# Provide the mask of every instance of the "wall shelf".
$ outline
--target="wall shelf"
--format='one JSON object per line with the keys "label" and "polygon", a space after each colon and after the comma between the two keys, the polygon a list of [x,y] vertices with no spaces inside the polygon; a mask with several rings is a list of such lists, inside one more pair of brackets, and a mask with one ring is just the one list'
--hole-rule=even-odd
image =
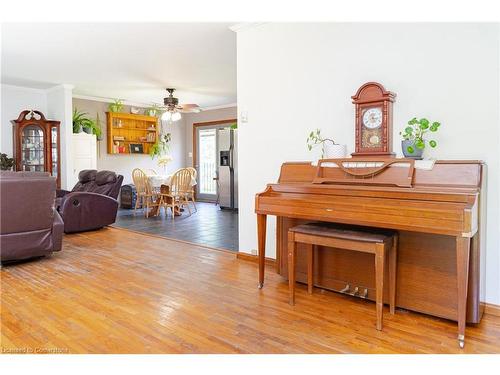
{"label": "wall shelf", "polygon": [[132,143],[142,144],[143,150],[143,154],[149,154],[151,146],[157,142],[158,136],[158,120],[156,117],[123,113],[106,112],[107,118],[107,148],[108,154],[121,154],[119,155],[131,154],[128,145]]}

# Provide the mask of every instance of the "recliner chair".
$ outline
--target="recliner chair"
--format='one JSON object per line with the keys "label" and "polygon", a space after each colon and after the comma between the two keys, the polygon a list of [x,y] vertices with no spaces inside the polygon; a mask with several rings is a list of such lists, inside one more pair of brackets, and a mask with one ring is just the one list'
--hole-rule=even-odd
{"label": "recliner chair", "polygon": [[79,174],[79,181],[74,187],[71,192],[64,190],[57,190],[56,206],[64,221],[64,233],[70,233],[79,232],[97,229],[115,223],[118,207],[118,203],[117,199],[124,177],[111,171],[82,170]]}
{"label": "recliner chair", "polygon": [[19,260],[48,255],[55,251],[60,251],[62,247],[63,229],[64,224],[60,216],[54,207],[54,200],[56,193],[56,179],[47,173],[37,172],[23,172],[1,171],[0,176],[0,197],[1,201],[0,208],[0,258],[2,262],[8,261]]}

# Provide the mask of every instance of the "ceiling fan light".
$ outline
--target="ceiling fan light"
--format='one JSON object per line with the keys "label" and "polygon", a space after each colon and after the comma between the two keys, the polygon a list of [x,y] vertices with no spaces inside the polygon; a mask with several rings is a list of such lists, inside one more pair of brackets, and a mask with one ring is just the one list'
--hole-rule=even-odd
{"label": "ceiling fan light", "polygon": [[171,116],[172,121],[176,121],[180,120],[182,116],[181,115],[179,112],[174,112]]}
{"label": "ceiling fan light", "polygon": [[171,119],[172,115],[172,113],[168,111],[166,111],[162,114],[161,119],[164,121],[169,121]]}

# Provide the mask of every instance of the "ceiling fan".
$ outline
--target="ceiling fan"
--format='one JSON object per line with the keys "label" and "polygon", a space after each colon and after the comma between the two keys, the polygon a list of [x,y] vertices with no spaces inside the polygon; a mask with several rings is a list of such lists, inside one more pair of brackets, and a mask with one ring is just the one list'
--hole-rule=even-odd
{"label": "ceiling fan", "polygon": [[161,115],[162,120],[169,121],[178,121],[182,117],[181,113],[197,113],[201,112],[201,108],[196,104],[179,104],[178,98],[174,97],[173,94],[175,90],[174,88],[167,88],[168,96],[164,98],[164,107],[161,107],[166,111]]}

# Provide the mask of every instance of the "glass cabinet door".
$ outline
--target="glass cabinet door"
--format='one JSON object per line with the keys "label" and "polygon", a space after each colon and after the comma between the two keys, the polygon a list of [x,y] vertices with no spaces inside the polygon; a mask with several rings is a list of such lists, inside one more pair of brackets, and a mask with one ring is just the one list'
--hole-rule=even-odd
{"label": "glass cabinet door", "polygon": [[29,125],[22,130],[21,147],[21,163],[23,171],[45,171],[45,159],[44,161],[45,153],[44,132],[42,128],[36,125]]}
{"label": "glass cabinet door", "polygon": [[51,167],[52,172],[52,176],[58,178],[58,162],[59,164],[58,155],[58,128],[54,126],[55,127],[51,127],[51,153],[52,169]]}

